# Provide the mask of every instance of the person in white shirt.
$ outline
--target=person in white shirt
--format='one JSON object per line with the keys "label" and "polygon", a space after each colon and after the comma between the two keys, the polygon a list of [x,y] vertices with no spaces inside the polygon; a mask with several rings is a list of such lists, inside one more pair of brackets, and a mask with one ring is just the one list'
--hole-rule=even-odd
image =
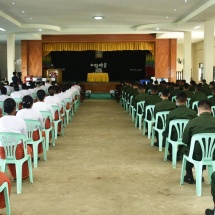
{"label": "person in white shirt", "polygon": [[41,89],[37,91],[37,97],[39,101],[38,101],[34,103],[33,104],[32,109],[38,110],[41,111],[46,111],[51,112],[53,118],[54,120],[54,116],[55,116],[53,107],[51,106],[52,105],[44,102],[45,96],[45,91]]}
{"label": "person in white shirt", "polygon": [[20,93],[24,94],[23,95],[23,96],[28,95],[30,95],[30,93],[27,89],[27,87],[25,83],[23,83],[22,86],[22,90],[20,90]]}
{"label": "person in white shirt", "polygon": [[0,101],[4,101],[6,99],[11,97],[7,95],[7,89],[4,87],[2,87],[1,90]]}
{"label": "person in white shirt", "polygon": [[[0,119],[0,132],[8,132],[21,133],[25,135],[27,138],[27,131],[26,124],[23,119],[22,119],[14,114],[16,114],[16,104],[13,98],[7,98],[4,102],[4,112],[7,114],[1,118]],[[21,143],[17,145],[16,152],[16,158],[19,159],[23,158],[24,155],[23,144]],[[27,161],[23,164],[22,169],[22,179],[24,179],[28,178],[29,174],[28,166]],[[8,168],[14,180],[16,178],[16,174],[15,165],[9,163]],[[4,159],[5,158],[5,154],[4,149],[1,142],[0,143],[0,157]],[[32,155],[32,151],[31,147],[27,147],[28,154]]]}
{"label": "person in white shirt", "polygon": [[11,93],[10,97],[13,98],[18,98],[22,99],[23,97],[23,95],[19,89],[19,87],[16,83],[14,86],[14,92]]}
{"label": "person in white shirt", "polygon": [[60,109],[61,107],[61,102],[58,96],[55,95],[55,90],[53,86],[50,86],[48,90],[49,96],[45,97],[44,102],[52,105],[57,105]]}
{"label": "person in white shirt", "polygon": [[45,85],[47,91],[48,93],[48,89],[51,85],[52,86],[49,81],[50,80],[46,80]]}
{"label": "person in white shirt", "polygon": [[[36,120],[40,121],[40,124],[41,128],[38,128],[40,129],[45,127],[44,126],[42,115],[38,110],[32,109],[33,102],[33,98],[29,95],[26,96],[24,96],[22,101],[23,107],[23,109],[19,110],[16,115],[17,116],[23,119],[29,119]],[[35,140],[35,141],[39,139],[39,132],[36,128],[35,131],[33,133],[33,140]],[[41,142],[38,146],[38,154],[42,153],[43,151],[42,144]]]}

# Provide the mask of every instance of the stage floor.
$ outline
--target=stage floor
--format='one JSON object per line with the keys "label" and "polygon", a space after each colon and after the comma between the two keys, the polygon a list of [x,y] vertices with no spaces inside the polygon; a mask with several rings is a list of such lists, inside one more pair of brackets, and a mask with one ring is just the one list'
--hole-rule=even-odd
{"label": "stage floor", "polygon": [[121,83],[119,82],[81,82],[80,84],[85,87],[86,90],[91,90],[93,94],[94,93],[109,93],[110,90],[113,90],[117,87],[115,86]]}

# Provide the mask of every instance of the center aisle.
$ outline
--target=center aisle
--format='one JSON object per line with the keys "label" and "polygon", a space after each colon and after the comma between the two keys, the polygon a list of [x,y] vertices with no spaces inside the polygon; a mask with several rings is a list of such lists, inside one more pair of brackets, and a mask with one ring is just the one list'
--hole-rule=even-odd
{"label": "center aisle", "polygon": [[117,102],[113,100],[85,100],[81,105],[72,121],[65,130],[65,136],[59,136],[55,147],[51,147],[47,154],[48,158],[47,162],[40,160],[38,167],[33,169],[34,177],[34,183],[32,186],[28,181],[23,183],[23,193],[19,195],[15,194],[15,183],[12,184],[11,205],[12,212],[17,215],[61,215],[77,215],[81,214],[92,215],[124,215],[173,214],[177,215],[188,214],[203,214],[206,207],[212,206],[212,199],[210,195],[210,187],[206,181],[203,185],[203,197],[195,197],[195,185],[188,185],[180,186],[179,183],[181,162],[176,169],[172,169],[170,162],[163,162],[163,152],[158,152],[158,148],[150,146],[150,141],[135,127],[127,113],[123,110]]}

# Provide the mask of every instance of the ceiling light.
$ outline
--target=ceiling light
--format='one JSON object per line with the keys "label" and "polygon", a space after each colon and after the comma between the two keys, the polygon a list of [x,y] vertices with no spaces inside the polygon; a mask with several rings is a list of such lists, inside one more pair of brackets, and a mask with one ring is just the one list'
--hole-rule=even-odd
{"label": "ceiling light", "polygon": [[184,0],[185,4],[187,1],[188,0]]}
{"label": "ceiling light", "polygon": [[43,29],[39,29],[37,30],[41,32],[42,30]]}
{"label": "ceiling light", "polygon": [[13,2],[12,4],[14,5],[16,3]]}
{"label": "ceiling light", "polygon": [[30,19],[32,20],[32,16]]}
{"label": "ceiling light", "polygon": [[94,16],[93,18],[96,20],[101,20],[105,17],[99,16]]}
{"label": "ceiling light", "polygon": [[24,13],[24,11],[21,12]]}
{"label": "ceiling light", "polygon": [[5,29],[1,28],[0,27],[0,31],[7,31]]}
{"label": "ceiling light", "polygon": [[174,9],[175,12],[177,9]]}
{"label": "ceiling light", "polygon": [[156,29],[157,31],[161,29],[157,27]]}
{"label": "ceiling light", "polygon": [[170,17],[166,16],[167,19]]}
{"label": "ceiling light", "polygon": [[202,26],[196,26],[192,29],[194,30],[198,29]]}

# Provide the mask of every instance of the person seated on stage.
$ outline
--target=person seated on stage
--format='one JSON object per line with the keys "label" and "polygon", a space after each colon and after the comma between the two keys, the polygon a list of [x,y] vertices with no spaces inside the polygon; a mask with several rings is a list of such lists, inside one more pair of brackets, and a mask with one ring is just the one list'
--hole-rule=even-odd
{"label": "person seated on stage", "polygon": [[3,86],[1,89],[0,101],[4,101],[6,99],[11,97],[7,95],[7,89]]}
{"label": "person seated on stage", "polygon": [[[181,153],[184,154],[188,155],[189,153],[189,149],[191,141],[191,139],[194,134],[205,133],[215,133],[215,122],[214,118],[211,114],[211,103],[206,100],[203,100],[198,102],[198,114],[199,116],[195,118],[190,120],[186,126],[184,131],[183,136],[182,142],[186,144],[186,146],[183,146]],[[192,171],[193,165],[193,164],[187,161],[186,168],[186,174],[184,178],[184,181],[191,184],[195,183]],[[197,142],[194,149],[193,158],[196,160],[201,160],[202,158],[202,151],[200,146]],[[202,168],[205,169],[205,166]],[[203,180],[204,182],[204,177]]]}
{"label": "person seated on stage", "polygon": [[[176,99],[178,106],[176,109],[170,111],[170,112],[167,117],[166,121],[166,125],[163,135],[164,141],[168,135],[169,131],[169,124],[171,120],[178,119],[189,119],[189,120],[194,118],[198,116],[197,115],[195,111],[186,107],[186,105],[187,97],[185,92],[181,92],[177,95]],[[169,144],[169,154],[167,157],[167,159],[171,161],[172,159],[172,146],[173,145]],[[177,139],[177,133],[175,129],[172,130],[171,139],[176,141]],[[177,154],[177,158],[180,159],[180,149],[179,149]]]}
{"label": "person seated on stage", "polygon": [[[0,187],[5,181],[8,185],[8,189],[9,193],[10,196],[11,190],[11,183],[8,177],[4,172],[0,172]],[[4,194],[4,192],[1,192],[0,195],[0,209],[2,209],[6,207],[5,199]]]}
{"label": "person seated on stage", "polygon": [[16,83],[14,86],[14,92],[11,93],[10,97],[13,98],[21,98],[22,99],[24,95],[23,95],[19,89],[19,87]]}
{"label": "person seated on stage", "polygon": [[[16,113],[16,104],[13,98],[7,98],[4,102],[4,112],[7,114],[1,118],[0,119],[0,132],[10,132],[21,133],[25,135],[27,138],[27,129],[25,121],[21,118],[15,115]],[[23,145],[21,141],[17,146],[16,151],[16,158],[18,159],[22,159],[24,155]],[[29,177],[28,162],[27,164],[27,161],[23,164],[22,169],[22,178],[23,180]],[[16,179],[16,169],[14,164],[9,164],[8,167],[10,173],[12,177],[12,181]],[[5,154],[3,146],[2,146],[0,142],[0,156],[3,160],[5,158]],[[28,155],[29,154],[33,155],[32,154],[32,150],[30,146],[27,146]]]}
{"label": "person seated on stage", "polygon": [[[41,128],[44,128],[44,125],[42,115],[39,111],[39,110],[32,109],[33,103],[33,98],[29,95],[25,96],[24,96],[22,101],[23,107],[23,109],[19,110],[16,115],[21,118],[24,119],[38,120],[40,123]],[[39,139],[39,133],[38,129],[34,129],[36,130],[33,133],[33,140],[35,141]],[[43,151],[42,144],[41,142],[38,146],[38,154],[41,154]],[[33,149],[32,145],[30,145],[32,147],[32,151]],[[45,135],[43,132],[43,136]]]}

